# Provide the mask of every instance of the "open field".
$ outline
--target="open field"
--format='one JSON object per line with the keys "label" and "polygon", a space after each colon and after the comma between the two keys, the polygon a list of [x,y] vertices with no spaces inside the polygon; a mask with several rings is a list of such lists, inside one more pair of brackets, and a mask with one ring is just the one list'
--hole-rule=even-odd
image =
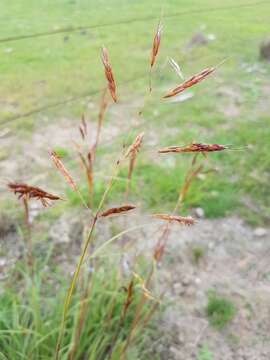
{"label": "open field", "polygon": [[[1,59],[0,67],[1,77],[1,128],[9,128],[16,133],[16,149],[10,154],[8,148],[1,146],[1,157],[12,161],[23,141],[31,142],[31,134],[36,132],[43,133],[48,123],[56,126],[63,118],[69,120],[69,124],[75,128],[81,113],[86,112],[91,121],[95,121],[98,96],[82,96],[100,90],[104,84],[99,52],[102,43],[108,47],[119,87],[120,104],[108,116],[108,126],[117,127],[131,124],[151,135],[158,133],[158,139],[153,140],[157,145],[184,144],[194,140],[204,142],[216,142],[230,144],[243,151],[232,151],[224,156],[218,154],[218,176],[210,176],[196,188],[188,203],[193,206],[201,206],[209,216],[219,216],[237,209],[250,221],[255,223],[269,219],[269,199],[267,195],[269,179],[269,158],[267,148],[269,136],[269,65],[259,61],[259,43],[267,36],[269,5],[265,1],[256,6],[236,7],[234,1],[221,2],[217,1],[172,1],[163,5],[164,22],[164,33],[157,69],[153,76],[154,92],[151,99],[147,98],[142,118],[137,116],[137,105],[143,103],[148,84],[148,73],[147,64],[152,36],[159,17],[163,2],[157,1],[127,3],[122,1],[98,2],[98,6],[89,5],[88,1],[76,1],[39,2],[39,7],[33,2],[19,2],[1,5],[2,16],[1,38],[51,31],[74,26],[101,25],[95,28],[9,42],[0,43]],[[150,206],[167,203],[174,197],[182,162],[171,163],[170,172],[175,180],[168,182],[167,171],[162,161],[152,163],[147,155],[139,166],[135,183],[145,183],[145,202]],[[178,61],[185,77],[228,58],[216,74],[202,84],[191,90],[193,97],[182,103],[166,103],[160,99],[161,95],[178,81],[175,74],[165,62],[168,56]],[[195,32],[214,35],[214,41],[187,49],[187,45]],[[7,120],[18,115],[72,98],[79,96],[77,100],[12,121]],[[63,144],[58,140],[57,147],[71,147],[63,135]],[[116,23],[124,20],[125,24],[100,26],[107,23]],[[112,144],[118,144],[119,135],[111,139]],[[104,148],[110,161],[111,150]],[[151,20],[137,21],[152,16]],[[158,182],[155,174],[160,174]],[[206,191],[206,197],[201,190]]]}

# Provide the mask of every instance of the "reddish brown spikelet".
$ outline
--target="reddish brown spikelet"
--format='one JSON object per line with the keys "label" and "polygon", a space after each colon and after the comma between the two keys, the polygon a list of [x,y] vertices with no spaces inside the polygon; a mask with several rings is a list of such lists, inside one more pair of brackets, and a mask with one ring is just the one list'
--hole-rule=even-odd
{"label": "reddish brown spikelet", "polygon": [[210,68],[207,68],[203,70],[199,73],[191,77],[178,86],[167,93],[164,97],[165,98],[173,97],[174,96],[180,93],[186,89],[200,82],[216,70],[215,66]]}
{"label": "reddish brown spikelet", "polygon": [[41,201],[42,205],[45,207],[49,204],[47,200],[51,200],[53,201],[62,199],[60,197],[47,192],[38,187],[31,186],[23,183],[8,183],[8,187],[15,195],[18,194],[18,198],[29,199],[33,198]]}
{"label": "reddish brown spikelet", "polygon": [[197,143],[193,143],[188,145],[182,146],[172,146],[161,149],[157,152],[162,153],[171,153],[190,152],[203,152],[201,153],[208,152],[212,152],[221,151],[227,149],[228,147],[224,145],[218,144],[209,144]]}
{"label": "reddish brown spikelet", "polygon": [[81,123],[79,127],[79,129],[82,139],[84,140],[87,134],[87,124],[85,120],[85,116],[83,113],[81,116]]}
{"label": "reddish brown spikelet", "polygon": [[125,301],[123,309],[123,316],[125,316],[125,315],[127,311],[127,310],[131,304],[133,299],[133,292],[134,284],[133,280],[131,280],[127,288],[125,288],[125,289],[127,293],[126,301]]}
{"label": "reddish brown spikelet", "polygon": [[125,154],[125,157],[127,157],[131,155],[133,155],[137,153],[141,145],[144,135],[143,131],[142,133],[138,134],[131,145],[130,145]]}
{"label": "reddish brown spikelet", "polygon": [[99,217],[106,217],[112,215],[121,213],[126,212],[132,210],[136,208],[136,206],[130,204],[126,204],[119,207],[114,207],[110,208],[99,214]]}
{"label": "reddish brown spikelet", "polygon": [[165,247],[165,243],[158,242],[154,248],[154,252],[153,256],[155,260],[156,261],[158,262],[161,258],[164,252]]}
{"label": "reddish brown spikelet", "polygon": [[116,102],[117,102],[116,90],[116,86],[113,74],[112,68],[109,62],[108,53],[107,49],[104,46],[101,51],[101,59],[104,66],[105,76],[107,80],[108,84],[108,88],[115,103]]}
{"label": "reddish brown spikelet", "polygon": [[188,225],[193,225],[195,222],[193,218],[189,216],[187,217],[175,215],[161,214],[154,214],[153,216],[159,219],[167,221],[172,221],[177,222],[181,224]]}
{"label": "reddish brown spikelet", "polygon": [[64,165],[60,158],[54,151],[50,150],[49,153],[51,157],[51,159],[56,167],[66,180],[67,182],[74,191],[77,191],[77,187],[76,184],[67,170]]}
{"label": "reddish brown spikelet", "polygon": [[160,45],[161,37],[161,24],[159,23],[155,34],[154,36],[153,43],[151,51],[150,65],[152,69],[153,65],[154,66],[159,49]]}

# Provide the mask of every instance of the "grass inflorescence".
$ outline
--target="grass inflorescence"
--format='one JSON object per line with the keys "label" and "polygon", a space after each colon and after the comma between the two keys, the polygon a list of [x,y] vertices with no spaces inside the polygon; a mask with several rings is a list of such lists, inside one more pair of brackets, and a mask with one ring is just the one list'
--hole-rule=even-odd
{"label": "grass inflorescence", "polygon": [[[33,257],[28,209],[29,202],[40,200],[45,207],[49,202],[63,199],[37,187],[15,182],[9,183],[9,188],[23,201],[29,240],[30,271],[26,270],[21,272],[22,281],[26,284],[20,291],[20,296],[6,295],[8,299],[3,299],[2,353],[12,359],[18,357],[28,359],[30,355],[35,358],[79,360],[84,358],[96,360],[102,359],[129,359],[135,343],[138,353],[142,348],[141,332],[150,322],[162,299],[162,294],[156,294],[153,278],[156,274],[157,264],[162,264],[172,225],[187,226],[197,226],[194,218],[189,215],[188,201],[192,187],[200,176],[206,177],[210,171],[207,164],[212,153],[226,150],[227,146],[216,143],[194,142],[184,146],[170,146],[160,149],[159,145],[152,149],[158,162],[163,163],[168,156],[191,156],[184,174],[178,174],[172,181],[172,188],[164,187],[163,196],[167,197],[171,191],[172,203],[169,209],[143,216],[163,223],[162,230],[150,252],[148,262],[144,268],[139,265],[136,258],[124,271],[120,271],[117,262],[113,263],[112,258],[102,262],[101,254],[110,244],[128,230],[131,226],[99,245],[96,240],[97,227],[105,224],[113,215],[129,217],[135,209],[140,210],[139,200],[134,202],[125,201],[131,196],[132,184],[140,172],[139,158],[143,158],[144,144],[148,134],[141,130],[130,142],[118,146],[119,153],[112,161],[111,173],[101,187],[97,181],[96,166],[99,159],[98,150],[107,109],[121,100],[117,92],[116,80],[117,72],[113,71],[106,48],[102,46],[101,55],[107,87],[102,93],[97,117],[94,141],[90,141],[87,118],[83,112],[78,127],[78,138],[73,143],[82,171],[86,191],[82,191],[81,183],[70,170],[65,157],[54,149],[49,150],[49,156],[55,168],[60,174],[64,184],[68,185],[67,198],[82,207],[86,223],[80,245],[80,253],[68,277],[68,286],[56,280],[56,274],[50,274],[48,264],[43,263],[43,269],[37,269],[37,263]],[[233,310],[226,304],[216,300],[209,305],[207,312],[218,324],[228,320]],[[180,86],[167,93],[166,97],[172,97],[203,80],[216,69],[208,68],[183,82]],[[150,66],[150,91],[152,90],[151,77],[156,58],[160,50],[161,28],[159,24],[154,37],[151,53]],[[121,200],[112,206],[108,204],[121,175],[124,179],[124,186],[119,188]],[[151,180],[159,184],[159,172],[156,177]],[[168,177],[172,177],[172,171],[168,169]],[[160,210],[162,203],[156,198]],[[107,99],[107,89],[112,99]],[[216,316],[223,312],[224,318]],[[8,318],[12,309],[12,319]],[[55,301],[51,307],[52,297]],[[161,93],[157,101],[161,101]],[[139,352],[136,358],[141,358]],[[11,334],[15,336],[10,339]]]}

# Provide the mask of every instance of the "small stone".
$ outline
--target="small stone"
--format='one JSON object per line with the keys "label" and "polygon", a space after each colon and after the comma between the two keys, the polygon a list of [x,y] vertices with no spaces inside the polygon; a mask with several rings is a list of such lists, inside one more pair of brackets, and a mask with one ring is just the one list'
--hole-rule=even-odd
{"label": "small stone", "polygon": [[215,246],[215,243],[212,241],[208,243],[208,246],[209,250],[213,250]]}
{"label": "small stone", "polygon": [[4,267],[5,266],[7,262],[6,258],[0,258],[0,268]]}
{"label": "small stone", "polygon": [[201,283],[201,279],[197,277],[197,279],[196,277],[194,282],[196,283],[194,284],[200,285]]}
{"label": "small stone", "polygon": [[179,295],[183,295],[185,290],[184,289],[183,285],[180,283],[175,283],[173,286],[173,290],[175,294]]}
{"label": "small stone", "polygon": [[184,287],[185,286],[189,286],[191,282],[191,280],[187,275],[185,276],[181,279],[181,282]]}
{"label": "small stone", "polygon": [[196,295],[196,291],[195,287],[191,286],[186,290],[186,296],[190,297],[194,297]]}
{"label": "small stone", "polygon": [[195,213],[198,218],[203,218],[205,214],[203,209],[199,207],[195,209]]}
{"label": "small stone", "polygon": [[176,348],[172,346],[171,345],[169,349],[172,354],[173,356],[174,354],[175,359],[179,359],[181,355],[182,354],[180,348],[179,350]]}
{"label": "small stone", "polygon": [[198,32],[194,34],[187,45],[188,50],[190,48],[192,48],[198,46],[207,45],[208,41],[209,42],[208,38],[205,34],[201,32]]}
{"label": "small stone", "polygon": [[260,46],[260,58],[267,61],[270,61],[270,39],[266,39],[268,40],[263,41],[261,45]]}
{"label": "small stone", "polygon": [[178,339],[179,344],[181,345],[185,344],[185,338],[183,334],[179,334]]}
{"label": "small stone", "polygon": [[267,234],[267,230],[265,228],[259,227],[254,230],[254,235],[257,237],[263,237]]}

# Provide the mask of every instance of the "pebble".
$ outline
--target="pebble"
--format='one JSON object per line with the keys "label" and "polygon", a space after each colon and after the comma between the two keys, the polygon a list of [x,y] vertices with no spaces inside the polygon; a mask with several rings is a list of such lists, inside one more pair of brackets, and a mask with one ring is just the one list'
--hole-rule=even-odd
{"label": "pebble", "polygon": [[180,283],[175,283],[173,286],[173,288],[174,292],[178,295],[183,295],[185,290],[184,289],[182,284]]}
{"label": "pebble", "polygon": [[187,275],[183,277],[181,281],[182,285],[185,286],[189,286],[191,282],[190,276],[189,278]]}
{"label": "pebble", "polygon": [[195,213],[198,218],[203,218],[205,215],[204,210],[201,208],[199,207],[195,209]]}
{"label": "pebble", "polygon": [[254,230],[254,235],[257,237],[265,237],[263,236],[267,235],[267,230],[265,228],[259,227]]}

